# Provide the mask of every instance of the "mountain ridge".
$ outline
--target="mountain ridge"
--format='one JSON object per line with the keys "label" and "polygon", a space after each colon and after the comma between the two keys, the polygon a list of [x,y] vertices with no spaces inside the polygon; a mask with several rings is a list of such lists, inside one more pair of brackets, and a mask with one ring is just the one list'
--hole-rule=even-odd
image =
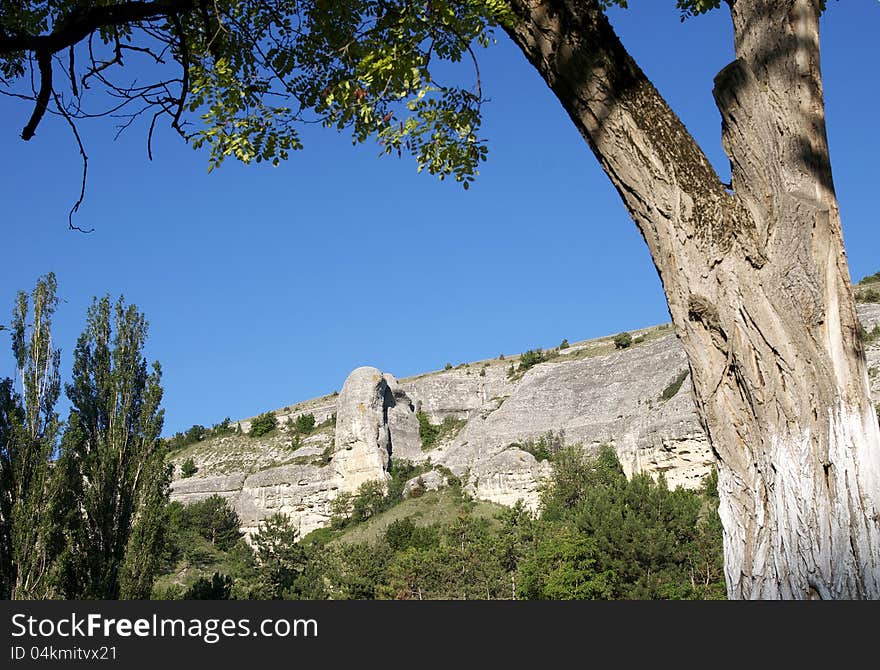
{"label": "mountain ridge", "polygon": [[[691,398],[687,359],[669,323],[629,332],[633,344],[618,347],[614,335],[571,343],[565,347],[467,363],[400,379],[375,368],[357,368],[339,392],[303,401],[273,411],[279,426],[267,436],[248,437],[253,416],[230,424],[230,432],[188,445],[169,456],[175,470],[171,499],[189,503],[217,493],[228,499],[237,511],[247,532],[252,532],[263,518],[278,511],[292,517],[303,535],[330,524],[331,502],[342,492],[352,493],[369,478],[384,481],[395,458],[429,466],[429,476],[421,475],[421,486],[443,487],[448,473],[460,479],[466,492],[477,499],[509,505],[519,500],[534,509],[551,466],[534,447],[542,440],[594,449],[604,443],[613,445],[628,475],[635,472],[662,473],[671,486],[698,487],[712,466],[712,453]],[[867,344],[873,396],[880,399],[880,348],[877,341]],[[880,324],[880,303],[859,304],[859,316],[867,332]],[[446,426],[437,442],[426,449],[420,434],[425,426]],[[299,435],[293,426],[294,418],[312,413],[317,429]],[[184,478],[182,464],[192,458],[197,473]],[[358,390],[351,390],[353,376],[358,375]]]}

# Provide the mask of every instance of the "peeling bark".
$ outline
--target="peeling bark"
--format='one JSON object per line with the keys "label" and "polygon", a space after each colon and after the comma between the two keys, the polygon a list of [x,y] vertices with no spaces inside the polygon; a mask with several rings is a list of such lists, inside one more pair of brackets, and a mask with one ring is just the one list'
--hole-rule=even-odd
{"label": "peeling bark", "polygon": [[724,186],[692,136],[623,47],[597,2],[569,0],[513,0],[518,22],[507,31],[552,89],[608,174],[648,245],[664,287],[676,332],[688,355],[699,413],[718,459],[728,595],[733,598],[880,598],[880,433],[869,395],[867,374],[844,249],[825,131],[816,0],[732,0],[736,60],[716,76],[714,95],[723,119],[722,136],[732,167],[732,192]]}

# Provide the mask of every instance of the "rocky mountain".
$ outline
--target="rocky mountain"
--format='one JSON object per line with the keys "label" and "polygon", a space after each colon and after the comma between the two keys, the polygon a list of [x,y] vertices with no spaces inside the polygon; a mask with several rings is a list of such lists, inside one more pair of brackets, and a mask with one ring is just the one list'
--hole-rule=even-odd
{"label": "rocky mountain", "polygon": [[[275,410],[279,428],[259,438],[248,436],[252,420],[242,420],[233,425],[239,429],[194,443],[172,454],[175,472],[171,498],[188,503],[217,493],[232,501],[246,531],[254,531],[260,520],[278,511],[293,517],[302,535],[329,524],[331,501],[342,492],[354,493],[362,483],[372,480],[386,481],[395,459],[425,464],[427,472],[407,483],[406,491],[443,487],[451,476],[458,477],[474,498],[510,505],[520,500],[536,508],[541,484],[551,469],[545,453],[562,444],[579,444],[588,450],[606,442],[614,446],[627,472],[663,473],[671,486],[698,487],[712,466],[711,449],[696,416],[685,354],[668,324],[632,332],[632,344],[620,349],[611,337],[577,343],[553,350],[478,362],[400,380],[371,366],[355,369],[344,382],[342,392]],[[873,397],[880,398],[880,337],[867,345]],[[859,305],[859,315],[866,330],[880,334],[880,303]],[[296,417],[312,414],[317,425],[305,435],[293,427]],[[198,471],[184,478],[180,466],[191,458]]]}

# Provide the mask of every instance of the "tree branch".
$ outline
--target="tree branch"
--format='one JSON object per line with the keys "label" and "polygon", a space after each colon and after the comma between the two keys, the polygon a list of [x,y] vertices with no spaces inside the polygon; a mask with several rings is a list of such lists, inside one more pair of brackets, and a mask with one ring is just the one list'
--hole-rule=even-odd
{"label": "tree branch", "polygon": [[45,113],[51,96],[53,87],[52,80],[52,53],[46,50],[41,50],[36,53],[40,76],[40,88],[38,93],[34,110],[29,120],[21,133],[22,140],[29,141],[34,135],[37,127]]}
{"label": "tree branch", "polygon": [[39,53],[46,52],[51,55],[61,50],[75,45],[100,28],[123,25],[189,11],[196,7],[196,0],[154,0],[150,2],[131,1],[124,4],[81,8],[58,21],[51,33],[43,35],[16,34],[8,35],[0,33],[0,55],[7,55],[24,51]]}
{"label": "tree branch", "polygon": [[73,216],[78,210],[84,199],[87,179],[88,163],[88,157],[86,153],[75,123],[61,103],[57,95],[53,91],[52,95],[59,112],[67,122],[71,129],[78,146],[81,155],[83,168],[80,193],[78,198],[71,209],[68,216],[69,229],[84,233],[92,233],[94,228],[84,229],[72,223]]}

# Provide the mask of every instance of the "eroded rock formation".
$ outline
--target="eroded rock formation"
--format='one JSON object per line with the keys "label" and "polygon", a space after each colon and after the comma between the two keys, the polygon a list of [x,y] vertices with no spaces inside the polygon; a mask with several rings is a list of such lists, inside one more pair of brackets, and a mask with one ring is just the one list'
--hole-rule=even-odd
{"label": "eroded rock formation", "polygon": [[[614,446],[627,472],[664,473],[670,486],[698,487],[712,466],[712,453],[694,408],[684,352],[670,331],[661,327],[634,332],[645,339],[627,350],[616,351],[609,338],[574,344],[552,359],[519,374],[517,358],[481,362],[399,381],[374,367],[357,368],[344,383],[341,393],[278,410],[279,430],[260,439],[234,434],[196,444],[175,455],[178,476],[172,484],[173,498],[187,503],[217,493],[232,501],[247,531],[253,531],[261,519],[278,511],[294,518],[303,535],[330,522],[330,503],[341,491],[354,492],[365,480],[387,481],[389,465],[395,458],[446,467],[462,480],[465,491],[477,498],[512,506],[519,499],[533,509],[538,505],[541,485],[550,472],[549,462],[538,460],[519,447],[552,431],[563,435],[564,443],[593,448],[605,442]],[[423,450],[415,411],[420,410],[436,425],[448,417],[464,421],[463,427],[429,450]],[[302,413],[312,413],[324,427],[298,443],[284,424]],[[875,398],[880,398],[880,342],[868,346],[868,366]],[[859,305],[859,315],[866,330],[880,324],[880,304]],[[424,491],[442,486],[446,478],[435,471],[421,475]],[[199,469],[195,477],[180,478],[179,464],[191,456]],[[249,421],[238,422],[246,434]],[[328,420],[336,414],[335,428]],[[418,486],[415,478],[406,489]]]}

